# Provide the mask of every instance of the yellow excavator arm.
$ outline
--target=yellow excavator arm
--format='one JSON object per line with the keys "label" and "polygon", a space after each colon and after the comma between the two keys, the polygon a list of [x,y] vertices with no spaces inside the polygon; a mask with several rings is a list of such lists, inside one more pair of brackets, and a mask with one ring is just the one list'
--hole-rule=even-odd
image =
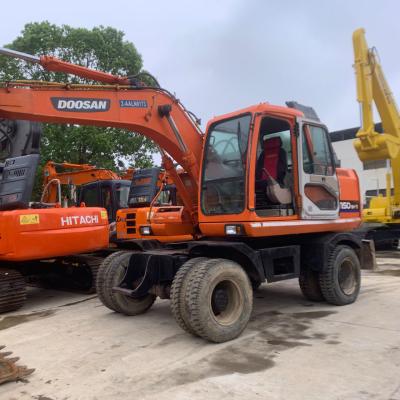
{"label": "yellow excavator arm", "polygon": [[[386,80],[375,48],[368,48],[364,29],[358,29],[353,33],[354,65],[356,75],[357,99],[360,105],[362,124],[356,136],[354,146],[361,161],[386,160],[390,161],[393,178],[394,196],[391,195],[391,174],[387,174],[386,197],[373,198],[368,209],[364,210],[364,220],[373,222],[400,223],[400,115],[393,95]],[[375,104],[382,121],[383,133],[376,132],[374,128],[373,111],[373,104]]]}

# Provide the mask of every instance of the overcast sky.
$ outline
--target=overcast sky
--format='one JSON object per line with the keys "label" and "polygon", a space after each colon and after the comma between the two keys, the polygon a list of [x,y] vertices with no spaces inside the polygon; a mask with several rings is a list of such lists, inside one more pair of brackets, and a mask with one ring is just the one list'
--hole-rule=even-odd
{"label": "overcast sky", "polygon": [[235,0],[179,1],[175,0],[159,1],[92,1],[76,0],[60,1],[1,1],[1,43],[8,44],[18,35],[26,23],[47,20],[52,23],[91,28],[98,25],[111,26],[125,32],[125,39],[134,43],[143,58],[145,68],[157,77],[162,86],[176,93],[185,105],[202,119],[203,125],[212,117],[265,101],[282,106],[286,100],[294,100],[314,107],[322,120],[332,130],[356,126],[359,121],[358,108],[355,98],[355,86],[352,65],[353,60],[351,36],[354,29],[362,26],[366,29],[368,43],[377,47],[388,81],[396,96],[400,91],[399,44],[400,34],[400,2],[380,0],[352,1],[318,0],[288,1]]}

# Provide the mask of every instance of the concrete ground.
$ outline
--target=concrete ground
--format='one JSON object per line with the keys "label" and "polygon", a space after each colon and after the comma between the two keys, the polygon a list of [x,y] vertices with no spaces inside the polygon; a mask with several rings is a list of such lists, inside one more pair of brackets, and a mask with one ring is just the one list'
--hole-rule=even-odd
{"label": "concrete ground", "polygon": [[255,294],[255,305],[252,319],[246,331],[237,340],[222,344],[210,344],[184,333],[175,323],[170,312],[168,301],[158,301],[147,314],[137,317],[128,317],[114,313],[103,307],[96,297],[64,292],[35,289],[30,290],[27,305],[17,312],[4,315],[0,320],[0,342],[22,360],[19,362],[37,370],[24,382],[13,382],[0,386],[0,400],[122,399],[192,399],[308,399],[373,399],[400,400],[400,266],[398,253],[380,253],[378,272],[364,272],[361,294],[354,305],[339,307],[307,302],[301,295],[296,280],[262,286]]}

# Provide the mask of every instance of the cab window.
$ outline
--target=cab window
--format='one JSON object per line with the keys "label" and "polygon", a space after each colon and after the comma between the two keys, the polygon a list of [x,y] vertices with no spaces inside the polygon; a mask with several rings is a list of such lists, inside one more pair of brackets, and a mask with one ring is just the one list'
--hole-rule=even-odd
{"label": "cab window", "polygon": [[319,126],[315,126],[308,124],[303,126],[302,154],[303,152],[303,169],[305,173],[309,174],[330,176],[334,174],[334,163],[328,139],[326,130]]}

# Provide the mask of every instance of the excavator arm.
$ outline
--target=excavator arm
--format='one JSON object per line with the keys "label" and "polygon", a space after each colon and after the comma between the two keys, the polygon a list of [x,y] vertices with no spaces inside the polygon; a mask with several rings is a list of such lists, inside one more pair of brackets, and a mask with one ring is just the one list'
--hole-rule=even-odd
{"label": "excavator arm", "polygon": [[[394,98],[383,72],[376,50],[368,48],[364,29],[358,29],[353,33],[354,65],[356,76],[357,99],[360,104],[362,124],[356,136],[354,143],[355,148],[361,161],[382,160],[390,160],[394,186],[394,195],[392,199],[390,194],[391,182],[391,175],[387,176],[387,192],[386,218],[400,206],[400,115]],[[383,133],[376,132],[373,117],[373,104],[375,104],[382,121]]]}
{"label": "excavator arm", "polygon": [[[8,82],[0,85],[0,118],[19,119],[51,123],[105,126],[123,128],[143,135],[155,141],[162,151],[164,167],[173,180],[185,206],[192,216],[193,223],[197,221],[197,196],[202,150],[203,134],[193,117],[171,93],[158,87],[146,87],[139,85],[133,85],[130,79],[119,77],[67,63],[52,57],[43,56],[39,58],[6,49],[0,49],[0,54],[21,58],[30,62],[37,62],[47,69],[60,71],[107,83],[117,83],[113,85],[79,85],[42,82]],[[189,176],[190,184],[186,184],[175,171],[174,162],[182,166]]]}

